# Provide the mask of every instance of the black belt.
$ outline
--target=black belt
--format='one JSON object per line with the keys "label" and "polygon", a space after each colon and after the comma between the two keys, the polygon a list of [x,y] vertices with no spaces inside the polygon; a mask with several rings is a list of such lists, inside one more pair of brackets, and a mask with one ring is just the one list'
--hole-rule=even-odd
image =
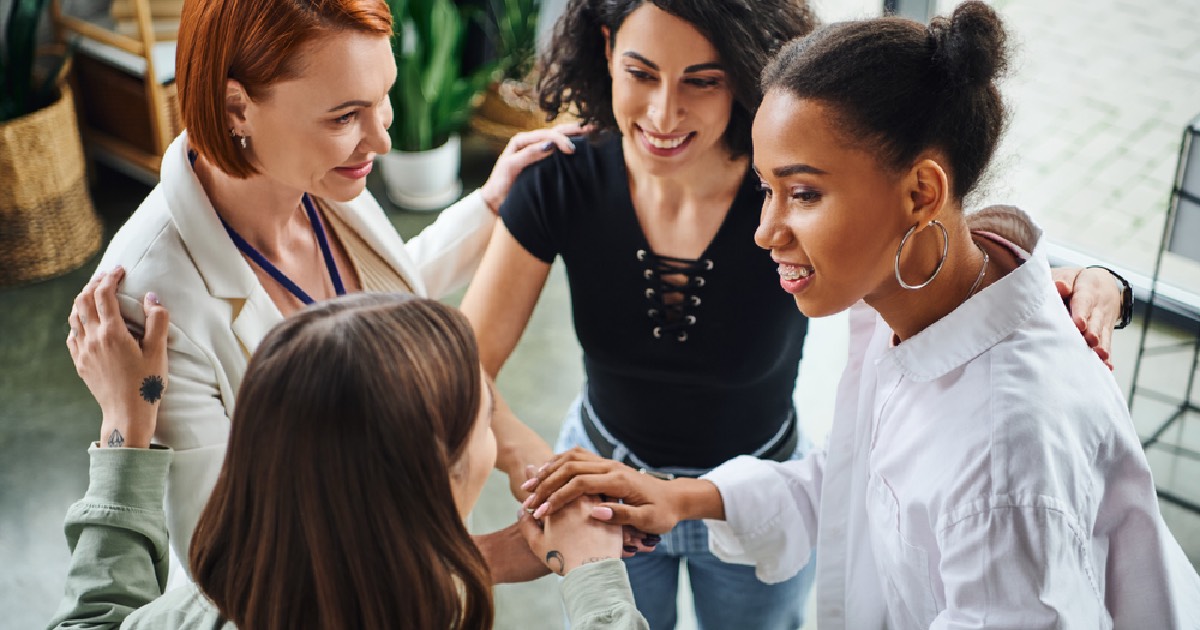
{"label": "black belt", "polygon": [[[579,404],[581,423],[586,434],[599,455],[607,459],[612,459],[615,451],[615,445],[608,440],[598,428],[598,422],[591,412],[589,403],[585,400]],[[785,422],[789,425],[784,434],[769,451],[759,456],[760,459],[780,462],[789,461],[792,457],[796,449],[798,441],[797,417],[794,410]],[[640,468],[639,464],[632,461],[628,455],[619,462],[634,468]]]}

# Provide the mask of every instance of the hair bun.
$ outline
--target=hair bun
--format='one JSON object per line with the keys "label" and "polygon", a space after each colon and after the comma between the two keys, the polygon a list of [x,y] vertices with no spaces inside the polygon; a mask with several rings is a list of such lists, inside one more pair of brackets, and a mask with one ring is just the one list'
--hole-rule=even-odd
{"label": "hair bun", "polygon": [[977,0],[971,0],[958,6],[950,17],[935,17],[927,28],[933,51],[932,61],[935,65],[940,66],[952,84],[973,85],[990,82],[1006,70],[1008,61],[1007,36],[1000,18],[991,7]]}

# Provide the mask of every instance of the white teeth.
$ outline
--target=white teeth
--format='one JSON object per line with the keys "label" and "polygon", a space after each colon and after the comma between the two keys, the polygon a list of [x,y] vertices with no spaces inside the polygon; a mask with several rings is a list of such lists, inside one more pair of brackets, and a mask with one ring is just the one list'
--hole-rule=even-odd
{"label": "white teeth", "polygon": [[644,136],[650,144],[656,148],[663,149],[673,149],[679,147],[688,139],[689,135],[682,136],[672,139],[661,139],[654,137],[647,133],[643,133]]}
{"label": "white teeth", "polygon": [[809,277],[813,272],[807,267],[780,264],[778,268],[778,273],[780,277],[786,280],[793,281]]}

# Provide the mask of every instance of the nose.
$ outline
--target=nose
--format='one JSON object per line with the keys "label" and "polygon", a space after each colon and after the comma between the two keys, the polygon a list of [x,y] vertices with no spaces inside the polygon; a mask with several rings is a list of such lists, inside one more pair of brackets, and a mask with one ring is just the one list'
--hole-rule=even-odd
{"label": "nose", "polygon": [[393,114],[389,99],[384,99],[383,104],[370,110],[374,114],[368,115],[369,119],[363,126],[363,137],[360,143],[360,151],[364,153],[387,154],[391,149],[391,139],[388,130],[392,123]]}
{"label": "nose", "polygon": [[684,115],[684,110],[673,85],[664,81],[660,88],[656,91],[652,98],[648,113],[649,120],[655,125],[657,132],[668,133],[674,130]]}
{"label": "nose", "polygon": [[761,248],[768,250],[777,249],[787,244],[790,234],[784,222],[784,204],[778,201],[776,196],[765,197],[760,218],[760,224],[755,232],[754,238],[757,245]]}

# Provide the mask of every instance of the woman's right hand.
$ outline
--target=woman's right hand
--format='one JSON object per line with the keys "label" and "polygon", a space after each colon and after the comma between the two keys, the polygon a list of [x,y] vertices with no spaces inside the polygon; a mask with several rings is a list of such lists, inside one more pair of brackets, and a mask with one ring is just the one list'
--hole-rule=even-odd
{"label": "woman's right hand", "polygon": [[622,557],[622,530],[621,526],[604,523],[592,518],[592,510],[602,502],[596,497],[585,496],[578,498],[545,519],[541,528],[529,513],[522,513],[520,526],[531,548],[552,572],[563,576],[581,565],[608,559]]}
{"label": "woman's right hand", "polygon": [[719,492],[711,482],[697,479],[677,479],[669,481],[639,472],[623,464],[606,459],[578,447],[557,455],[539,470],[524,488],[532,493],[524,504],[525,509],[534,509],[533,516],[539,519],[549,517],[582,496],[601,495],[608,497],[611,501],[598,504],[592,509],[592,517],[603,521],[630,526],[650,534],[665,534],[681,520],[697,518],[724,518],[723,506]]}
{"label": "woman's right hand", "polygon": [[575,151],[571,138],[589,132],[591,128],[574,123],[564,123],[551,128],[518,133],[512,137],[499,157],[488,179],[480,189],[486,204],[493,213],[497,213],[517,176],[528,166],[549,156],[554,148],[569,154]]}
{"label": "woman's right hand", "polygon": [[68,319],[70,327],[67,343],[76,370],[102,409],[101,447],[123,447],[148,448],[156,426],[158,406],[167,383],[167,345],[168,315],[153,293],[148,293],[141,303],[146,317],[144,338],[139,342],[127,328],[120,313],[116,290],[124,275],[124,270],[119,267],[112,271],[99,274],[86,285],[76,299]]}

